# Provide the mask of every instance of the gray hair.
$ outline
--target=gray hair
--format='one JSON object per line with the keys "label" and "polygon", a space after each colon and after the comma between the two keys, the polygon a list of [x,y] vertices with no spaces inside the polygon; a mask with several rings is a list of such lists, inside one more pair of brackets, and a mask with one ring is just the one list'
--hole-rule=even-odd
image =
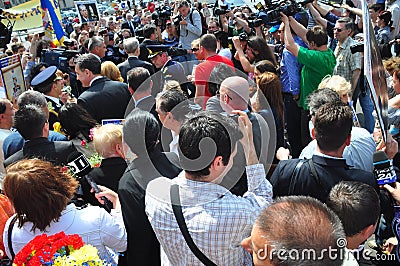
{"label": "gray hair", "polygon": [[93,51],[95,47],[100,47],[104,43],[104,39],[103,38],[98,36],[95,36],[91,38],[88,45],[88,49],[91,53]]}
{"label": "gray hair", "polygon": [[139,45],[139,41],[134,37],[130,37],[132,38],[128,38],[123,41],[123,45],[124,49],[127,53],[133,53],[138,49]]}
{"label": "gray hair", "polygon": [[309,95],[307,99],[309,108],[311,114],[314,115],[322,105],[329,103],[340,102],[340,95],[331,89],[327,88],[323,88],[315,91]]}
{"label": "gray hair", "polygon": [[28,90],[24,92],[18,97],[18,101],[17,103],[19,108],[22,108],[26,106],[27,105],[35,105],[40,107],[43,108],[47,106],[47,102],[45,96],[41,93],[37,91],[32,90]]}
{"label": "gray hair", "polygon": [[[320,265],[338,266],[343,264],[343,256],[337,256],[337,260],[332,260],[328,254],[323,252],[329,249],[335,249],[339,252],[343,252],[344,247],[341,242],[345,237],[345,233],[341,222],[338,216],[323,203],[311,197],[303,196],[291,196],[287,197],[278,198],[275,202],[261,212],[256,221],[254,226],[258,228],[262,233],[262,237],[266,239],[265,245],[269,245],[268,252],[265,256],[270,259],[273,265],[277,265],[284,262],[284,265],[290,266],[307,265],[314,265],[317,257]],[[292,251],[297,251],[297,256],[293,256]],[[307,253],[310,258],[302,255]],[[323,259],[319,257],[323,255]]]}

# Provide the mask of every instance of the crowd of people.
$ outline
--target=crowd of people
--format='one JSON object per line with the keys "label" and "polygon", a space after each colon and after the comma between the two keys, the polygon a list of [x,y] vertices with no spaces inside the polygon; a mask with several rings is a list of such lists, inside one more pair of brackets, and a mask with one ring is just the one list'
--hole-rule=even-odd
{"label": "crowd of people", "polygon": [[[281,11],[279,21],[258,23],[254,8],[233,6],[222,1],[217,9],[195,1],[181,0],[142,7],[132,6],[114,16],[100,17],[97,22],[66,18],[62,21],[66,36],[62,49],[52,50],[52,44],[39,34],[29,35],[26,44],[13,39],[3,56],[19,53],[27,90],[11,100],[0,98],[0,170],[2,186],[0,197],[0,247],[4,257],[11,259],[36,235],[61,232],[80,235],[85,243],[96,246],[101,258],[111,265],[369,265],[386,265],[400,260],[399,230],[388,225],[400,217],[395,207],[400,204],[400,183],[378,185],[374,171],[374,153],[382,151],[394,167],[390,174],[400,173],[400,157],[397,144],[400,126],[400,0],[369,3],[369,15],[385,70],[389,99],[388,132],[383,132],[368,88],[364,87],[363,52],[355,50],[364,40],[361,1],[350,1],[338,8],[327,9],[316,1],[304,4],[303,10],[292,16]],[[83,174],[70,168],[82,154],[94,168]],[[85,174],[100,186],[100,192],[94,193]],[[373,256],[364,250],[367,245],[378,252]],[[60,64],[51,59],[56,55],[64,61]],[[357,100],[362,109],[357,111]],[[333,255],[326,250],[335,250]]]}

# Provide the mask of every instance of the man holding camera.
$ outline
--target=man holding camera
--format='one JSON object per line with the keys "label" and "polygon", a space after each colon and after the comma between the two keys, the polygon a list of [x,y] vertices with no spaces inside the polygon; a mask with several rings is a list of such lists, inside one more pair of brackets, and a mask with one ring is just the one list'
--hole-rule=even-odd
{"label": "man holding camera", "polygon": [[[195,61],[196,59],[194,55],[191,50],[191,45],[192,41],[201,37],[202,33],[202,25],[200,13],[196,10],[190,7],[189,3],[185,0],[181,0],[178,4],[178,10],[180,14],[177,21],[175,19],[174,23],[178,22],[179,28],[179,46],[184,49],[188,50],[188,54],[184,55],[180,57],[180,61],[183,62]],[[186,73],[191,73],[192,69],[192,64],[184,64],[184,66]]]}

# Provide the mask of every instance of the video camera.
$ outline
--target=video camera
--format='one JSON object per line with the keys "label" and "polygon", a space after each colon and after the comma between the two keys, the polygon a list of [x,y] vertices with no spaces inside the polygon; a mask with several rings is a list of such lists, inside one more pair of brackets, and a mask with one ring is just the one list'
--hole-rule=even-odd
{"label": "video camera", "polygon": [[161,5],[161,6],[156,7],[155,11],[152,14],[152,19],[155,23],[156,26],[160,26],[164,29],[166,25],[166,21],[169,20],[172,13],[171,8],[168,6]]}
{"label": "video camera", "polygon": [[[313,1],[314,0],[306,0],[302,2],[297,2],[294,0],[280,0],[276,1],[270,0],[265,0],[265,7],[260,3],[256,4],[255,7],[259,12],[257,18],[262,20],[263,24],[270,24],[268,25],[276,24],[281,22],[281,17],[280,12],[284,13],[287,16],[293,16],[298,13],[304,11],[302,6]],[[261,23],[258,20],[257,23]]]}
{"label": "video camera", "polygon": [[227,14],[229,11],[230,13],[230,11],[227,4],[223,4],[225,5],[220,5],[219,7],[215,7],[213,13],[214,11],[214,14],[218,16]]}
{"label": "video camera", "polygon": [[59,69],[64,72],[69,72],[69,66],[68,61],[73,57],[79,54],[79,52],[74,50],[69,50],[57,48],[53,49],[47,49],[42,51],[41,58],[41,62],[44,62],[51,66],[55,66]]}

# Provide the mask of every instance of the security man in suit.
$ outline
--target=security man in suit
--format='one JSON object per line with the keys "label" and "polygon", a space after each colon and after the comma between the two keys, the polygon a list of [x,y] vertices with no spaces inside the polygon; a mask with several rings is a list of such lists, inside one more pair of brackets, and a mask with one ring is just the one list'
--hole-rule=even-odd
{"label": "security man in suit", "polygon": [[78,104],[85,108],[94,119],[100,123],[104,119],[121,119],[124,117],[126,109],[131,97],[126,84],[121,82],[108,80],[110,79],[101,75],[101,61],[94,54],[83,54],[77,60],[75,70],[77,74],[77,78],[81,81],[83,86],[89,88],[78,97]]}
{"label": "security man in suit", "polygon": [[47,102],[50,115],[48,121],[50,130],[53,130],[53,125],[55,122],[59,122],[58,117],[58,113],[63,103],[59,98],[61,94],[64,85],[63,78],[56,75],[57,67],[51,66],[42,71],[36,76],[32,79],[31,84],[34,90],[38,91],[44,94]]}
{"label": "security man in suit", "polygon": [[164,85],[166,81],[170,80],[174,80],[178,81],[181,86],[181,89],[186,93],[187,97],[189,94],[187,86],[187,81],[184,70],[181,64],[175,61],[172,61],[171,57],[167,54],[170,48],[168,45],[149,45],[147,47],[149,51],[149,58],[156,69],[160,69],[157,73],[155,78],[153,78],[155,85],[154,83],[152,94],[155,95],[159,92],[163,90]]}
{"label": "security man in suit", "polygon": [[64,141],[55,141],[53,142],[48,140],[49,130],[49,124],[45,110],[36,105],[26,105],[20,109],[15,113],[14,126],[26,141],[23,149],[17,152],[5,160],[4,165],[6,167],[11,164],[23,159],[36,157],[44,160],[49,161],[55,165],[67,165],[70,155],[77,152],[75,147],[72,142]]}
{"label": "security man in suit", "polygon": [[118,65],[118,67],[120,71],[125,83],[127,83],[127,75],[128,71],[136,67],[143,67],[147,69],[151,75],[155,74],[154,73],[154,69],[153,65],[148,62],[141,60],[138,58],[140,53],[139,42],[135,37],[124,39],[123,44],[125,52],[128,54],[128,59],[122,63]]}
{"label": "security man in suit", "polygon": [[333,186],[341,181],[358,181],[373,186],[377,192],[379,191],[373,173],[358,169],[354,169],[347,165],[346,160],[342,157],[344,148],[350,144],[353,115],[350,108],[347,104],[340,102],[336,103],[328,103],[321,106],[315,114],[313,114],[312,119],[314,126],[312,133],[317,142],[317,147],[316,151],[311,159],[305,161],[301,159],[292,159],[281,161],[278,165],[270,179],[273,186],[273,193],[274,197],[293,195],[307,195],[315,198],[325,203]]}

